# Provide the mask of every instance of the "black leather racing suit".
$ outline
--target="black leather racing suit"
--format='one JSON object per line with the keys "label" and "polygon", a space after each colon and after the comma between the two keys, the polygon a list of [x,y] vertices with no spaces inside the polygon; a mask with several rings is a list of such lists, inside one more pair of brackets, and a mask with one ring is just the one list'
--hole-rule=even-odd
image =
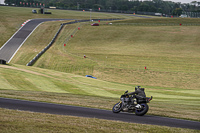
{"label": "black leather racing suit", "polygon": [[135,97],[139,99],[145,97],[146,97],[146,95],[143,88],[139,89],[138,88],[135,92],[127,93],[129,95],[135,95]]}

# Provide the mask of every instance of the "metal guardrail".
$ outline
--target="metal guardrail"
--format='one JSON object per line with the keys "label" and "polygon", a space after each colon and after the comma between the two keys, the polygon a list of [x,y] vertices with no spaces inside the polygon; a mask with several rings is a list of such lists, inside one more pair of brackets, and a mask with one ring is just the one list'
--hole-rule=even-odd
{"label": "metal guardrail", "polygon": [[62,23],[58,31],[54,37],[48,45],[39,53],[28,63],[27,64],[26,66],[32,66],[41,56],[43,54],[51,47],[58,35],[63,27],[63,25]]}

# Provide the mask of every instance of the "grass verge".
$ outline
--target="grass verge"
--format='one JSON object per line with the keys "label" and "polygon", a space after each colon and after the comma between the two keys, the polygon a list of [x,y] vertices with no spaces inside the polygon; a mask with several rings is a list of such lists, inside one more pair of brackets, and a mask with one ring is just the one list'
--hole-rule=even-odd
{"label": "grass verge", "polygon": [[23,132],[21,133],[27,132],[31,133],[36,132],[40,133],[47,132],[67,132],[74,133],[81,132],[94,133],[92,132],[101,133],[108,133],[106,132],[112,133],[131,132],[137,132],[146,133],[148,132],[153,133],[160,132],[165,133],[169,132],[178,133],[196,133],[199,131],[195,130],[176,128],[174,128],[162,126],[158,126],[141,124],[129,123],[117,121],[104,120],[92,118],[86,118],[70,116],[54,115],[47,114],[41,113],[37,113],[22,111],[16,111],[4,109],[0,109],[0,130],[2,133],[13,132]]}

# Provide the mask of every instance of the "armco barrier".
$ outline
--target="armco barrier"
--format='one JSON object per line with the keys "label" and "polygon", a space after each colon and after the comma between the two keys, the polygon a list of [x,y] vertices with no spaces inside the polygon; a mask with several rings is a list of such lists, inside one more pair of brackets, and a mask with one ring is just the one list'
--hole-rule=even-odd
{"label": "armco barrier", "polygon": [[63,25],[62,23],[58,31],[50,43],[39,53],[28,63],[27,62],[27,66],[32,66],[37,60],[38,59],[39,59],[41,55],[45,53],[52,45],[60,32],[63,27]]}
{"label": "armco barrier", "polygon": [[[41,56],[42,55],[51,47],[58,35],[62,29],[64,25],[76,23],[83,22],[87,22],[91,20],[74,20],[76,21],[66,23],[62,23],[58,31],[50,43],[39,53],[28,63],[27,62],[26,66],[32,66]],[[119,20],[121,19],[93,19],[93,21],[99,21],[97,20],[106,21]]]}

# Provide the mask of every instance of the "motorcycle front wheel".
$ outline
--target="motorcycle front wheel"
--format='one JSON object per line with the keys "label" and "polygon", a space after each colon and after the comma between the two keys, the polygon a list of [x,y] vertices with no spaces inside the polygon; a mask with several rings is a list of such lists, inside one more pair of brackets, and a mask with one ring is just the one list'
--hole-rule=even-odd
{"label": "motorcycle front wheel", "polygon": [[145,103],[141,103],[143,104],[139,104],[143,107],[140,109],[136,109],[135,112],[136,115],[141,116],[145,115],[148,111],[149,110],[149,106]]}
{"label": "motorcycle front wheel", "polygon": [[119,113],[121,111],[122,107],[122,102],[119,102],[115,104],[112,109],[113,113]]}

